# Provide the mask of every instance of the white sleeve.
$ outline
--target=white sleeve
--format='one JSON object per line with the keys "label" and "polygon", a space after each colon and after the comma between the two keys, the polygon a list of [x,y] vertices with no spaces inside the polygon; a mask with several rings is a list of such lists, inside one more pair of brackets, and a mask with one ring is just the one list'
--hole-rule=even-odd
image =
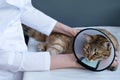
{"label": "white sleeve", "polygon": [[37,53],[33,52],[34,53],[30,52],[27,52],[29,53],[21,54],[16,54],[15,58],[13,59],[15,59],[13,65],[19,66],[18,67],[18,71],[39,71],[50,70],[50,56],[48,52],[35,52]]}
{"label": "white sleeve", "polygon": [[24,9],[22,11],[21,19],[22,23],[28,25],[28,26],[37,30],[47,35],[49,35],[53,29],[57,21],[49,16],[48,16],[42,12],[33,7],[31,3],[27,3],[29,4],[25,5]]}
{"label": "white sleeve", "polygon": [[22,71],[41,71],[50,70],[50,56],[48,52],[35,52],[37,53],[33,52],[34,53],[30,52],[22,53],[18,52],[6,51],[2,51],[1,49],[0,54],[1,54],[0,59],[0,69],[4,70],[8,70],[13,72]]}

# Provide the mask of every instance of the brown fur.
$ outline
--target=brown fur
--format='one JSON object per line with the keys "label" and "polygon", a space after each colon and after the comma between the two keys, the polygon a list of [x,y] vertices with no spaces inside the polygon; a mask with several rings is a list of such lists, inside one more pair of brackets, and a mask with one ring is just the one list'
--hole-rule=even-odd
{"label": "brown fur", "polygon": [[103,36],[98,34],[94,35],[91,35],[85,34],[86,38],[87,41],[84,43],[84,48],[83,46],[84,53],[88,60],[91,61],[103,60],[108,58],[110,56],[111,52],[111,42],[107,40],[107,38]]}

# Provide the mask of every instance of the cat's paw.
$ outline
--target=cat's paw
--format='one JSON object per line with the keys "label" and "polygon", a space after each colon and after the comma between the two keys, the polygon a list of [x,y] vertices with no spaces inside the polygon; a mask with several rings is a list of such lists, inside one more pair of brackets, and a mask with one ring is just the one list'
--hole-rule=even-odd
{"label": "cat's paw", "polygon": [[112,66],[107,69],[111,71],[116,71],[117,69],[117,67]]}
{"label": "cat's paw", "polygon": [[108,70],[113,71],[117,70],[119,64],[118,59],[118,53],[116,53],[116,55],[115,59],[112,64],[108,69]]}
{"label": "cat's paw", "polygon": [[48,48],[47,51],[49,51],[51,55],[55,55],[60,53],[59,50],[58,50],[55,48]]}
{"label": "cat's paw", "polygon": [[111,71],[116,71],[118,67],[119,63],[116,61],[114,61],[112,65],[107,69]]}
{"label": "cat's paw", "polygon": [[46,51],[46,45],[42,43],[38,44],[37,49],[38,47],[38,51]]}

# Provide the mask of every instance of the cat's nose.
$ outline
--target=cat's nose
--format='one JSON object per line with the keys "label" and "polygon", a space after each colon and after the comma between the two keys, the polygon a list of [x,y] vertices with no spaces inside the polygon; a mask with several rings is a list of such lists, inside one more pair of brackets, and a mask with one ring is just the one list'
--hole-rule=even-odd
{"label": "cat's nose", "polygon": [[91,59],[89,58],[86,59],[89,61],[91,61]]}
{"label": "cat's nose", "polygon": [[90,61],[94,61],[91,59],[93,58],[89,56],[88,59]]}

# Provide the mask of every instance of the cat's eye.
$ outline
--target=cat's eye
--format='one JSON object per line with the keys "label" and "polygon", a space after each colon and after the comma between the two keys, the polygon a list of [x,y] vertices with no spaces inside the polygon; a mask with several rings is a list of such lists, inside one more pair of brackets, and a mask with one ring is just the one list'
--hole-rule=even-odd
{"label": "cat's eye", "polygon": [[98,58],[101,56],[97,53],[93,54]]}
{"label": "cat's eye", "polygon": [[95,47],[94,51],[96,52],[97,49]]}
{"label": "cat's eye", "polygon": [[97,55],[99,53],[97,52],[96,51],[94,55]]}
{"label": "cat's eye", "polygon": [[89,46],[86,46],[86,51],[89,52]]}
{"label": "cat's eye", "polygon": [[89,49],[89,46],[87,44],[86,48]]}
{"label": "cat's eye", "polygon": [[88,53],[89,51],[89,46],[87,49]]}

